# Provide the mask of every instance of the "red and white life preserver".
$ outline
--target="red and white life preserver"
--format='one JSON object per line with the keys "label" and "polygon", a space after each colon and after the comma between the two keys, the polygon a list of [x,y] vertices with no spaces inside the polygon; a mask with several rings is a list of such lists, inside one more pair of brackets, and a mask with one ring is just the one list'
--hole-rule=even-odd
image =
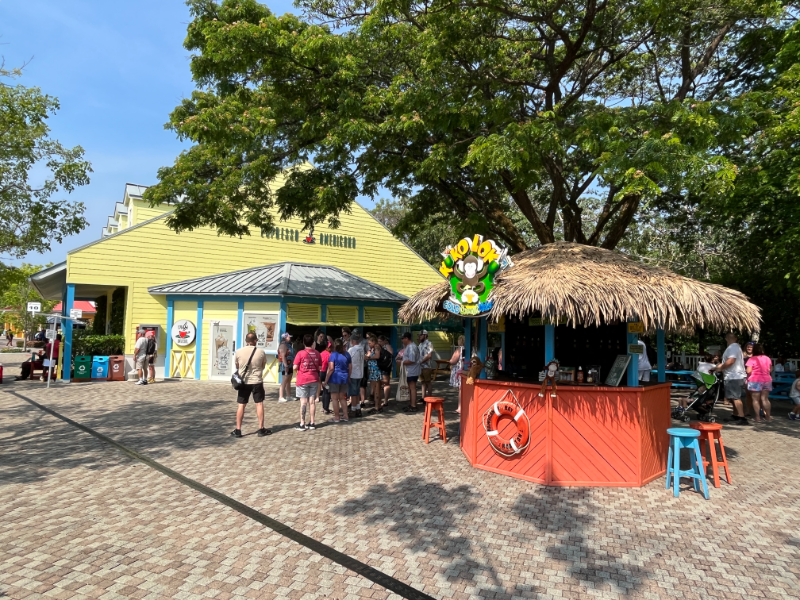
{"label": "red and white life preserver", "polygon": [[[485,413],[483,422],[488,440],[495,451],[502,455],[509,457],[523,452],[527,447],[530,441],[530,423],[526,413],[521,407],[511,402],[499,400]],[[516,432],[512,437],[508,438],[501,436],[498,430],[498,425],[502,417],[510,417],[514,420],[516,427]]]}

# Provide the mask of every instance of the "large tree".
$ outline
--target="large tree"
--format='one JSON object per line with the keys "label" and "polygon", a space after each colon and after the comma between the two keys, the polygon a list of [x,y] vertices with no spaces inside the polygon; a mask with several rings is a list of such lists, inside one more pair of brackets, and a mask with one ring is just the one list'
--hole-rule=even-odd
{"label": "large tree", "polygon": [[[521,251],[531,244],[511,215],[520,214],[539,244],[561,238],[614,249],[642,207],[679,204],[729,194],[737,168],[721,149],[751,127],[747,111],[731,102],[753,75],[754,39],[780,28],[781,3],[764,0],[435,0],[428,2],[399,2],[392,0],[299,0],[305,17],[276,16],[255,0],[189,0],[193,17],[184,46],[194,53],[190,66],[199,89],[172,112],[168,127],[195,144],[159,173],[160,183],[146,192],[151,203],[177,202],[168,224],[178,230],[211,224],[227,235],[246,235],[252,228],[271,229],[275,208],[281,218],[300,217],[307,226],[327,219],[333,226],[358,194],[376,195],[382,185],[417,208],[477,222],[487,232]],[[288,172],[287,184],[275,191],[267,182]],[[292,168],[311,158],[316,169]]]}
{"label": "large tree", "polygon": [[[60,242],[67,236],[81,231],[86,225],[83,203],[52,198],[61,191],[72,192],[75,188],[89,183],[90,164],[83,159],[83,149],[79,146],[69,149],[51,137],[47,121],[59,108],[58,100],[43,93],[37,88],[6,84],[0,81],[0,254],[20,258],[31,252],[42,252],[48,250],[52,242]],[[21,75],[20,71],[7,71],[0,66],[0,76],[10,80]]]}

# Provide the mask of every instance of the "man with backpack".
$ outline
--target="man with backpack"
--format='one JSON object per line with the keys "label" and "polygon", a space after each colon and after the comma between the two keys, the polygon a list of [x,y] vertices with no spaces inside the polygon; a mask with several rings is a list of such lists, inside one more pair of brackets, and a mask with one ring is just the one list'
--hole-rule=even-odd
{"label": "man with backpack", "polygon": [[145,331],[136,341],[134,348],[134,361],[138,376],[138,380],[135,385],[147,385],[149,363],[147,353],[149,342]]}
{"label": "man with backpack", "polygon": [[149,373],[146,373],[147,377],[147,383],[155,383],[155,361],[157,354],[158,347],[154,331],[151,330],[146,333],[145,337],[147,341],[146,350],[147,361],[146,362]]}

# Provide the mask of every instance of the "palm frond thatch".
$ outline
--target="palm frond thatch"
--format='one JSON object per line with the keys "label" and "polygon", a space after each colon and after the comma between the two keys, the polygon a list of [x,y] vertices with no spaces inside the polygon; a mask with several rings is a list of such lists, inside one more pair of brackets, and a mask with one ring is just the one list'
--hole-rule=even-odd
{"label": "palm frond thatch", "polygon": [[[644,264],[615,251],[566,242],[558,242],[512,256],[515,265],[498,276],[494,293],[495,304],[489,316],[493,321],[504,315],[523,317],[538,311],[544,319],[556,322],[566,318],[568,324],[588,326],[639,318],[648,330],[659,327],[671,331],[683,331],[696,327],[713,330],[759,331],[760,325],[760,310],[741,293],[718,285],[701,282],[678,275],[663,268]],[[422,290],[408,300],[398,314],[405,323],[434,318],[442,312],[442,303],[450,294],[449,283],[443,282]]]}

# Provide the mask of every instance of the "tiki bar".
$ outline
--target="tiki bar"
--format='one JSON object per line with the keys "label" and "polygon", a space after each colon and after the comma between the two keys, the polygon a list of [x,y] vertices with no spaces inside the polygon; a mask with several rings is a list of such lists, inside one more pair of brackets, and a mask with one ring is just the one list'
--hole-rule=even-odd
{"label": "tiki bar", "polygon": [[[665,333],[702,330],[758,332],[761,312],[740,293],[718,285],[699,282],[632,259],[619,252],[559,241],[509,257],[495,242],[474,235],[445,250],[441,271],[447,280],[416,293],[399,312],[404,323],[462,315],[465,326],[465,367],[461,384],[461,449],[473,467],[553,486],[642,486],[666,472],[670,425],[670,383],[666,380]],[[654,358],[652,381],[642,334],[652,336]],[[493,367],[487,377],[487,359]]]}

